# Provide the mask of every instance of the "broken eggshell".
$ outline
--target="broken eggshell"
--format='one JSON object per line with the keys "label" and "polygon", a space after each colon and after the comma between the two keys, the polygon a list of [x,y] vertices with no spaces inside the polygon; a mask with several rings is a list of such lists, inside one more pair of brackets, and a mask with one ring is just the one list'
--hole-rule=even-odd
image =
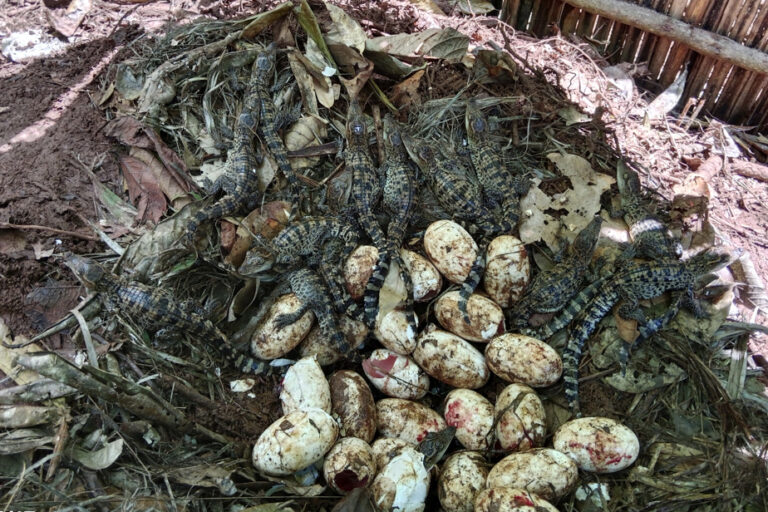
{"label": "broken eggshell", "polygon": [[527,252],[523,243],[515,237],[510,235],[502,235],[491,241],[487,249],[486,258],[486,266],[483,281],[484,289],[493,300],[502,308],[506,308],[521,298],[529,282],[531,271]]}
{"label": "broken eggshell", "polygon": [[376,408],[371,390],[363,377],[351,370],[341,370],[332,374],[329,380],[331,394],[332,412],[334,416],[338,418],[342,435],[346,437],[357,437],[369,443],[373,440],[377,427]]}
{"label": "broken eggshell", "polygon": [[377,263],[379,254],[377,248],[373,246],[363,245],[356,248],[351,254],[345,263],[343,269],[343,273],[347,290],[351,297],[356,301],[362,299],[368,282],[373,273]]}
{"label": "broken eggshell", "polygon": [[497,440],[502,449],[506,451],[525,451],[542,444],[546,433],[546,414],[542,402],[533,389],[522,384],[509,384],[498,396],[495,405],[494,413],[496,421],[496,434]]}
{"label": "broken eggshell", "polygon": [[578,479],[578,468],[571,458],[559,451],[548,448],[538,448],[529,451],[510,454],[495,465],[489,473],[486,483],[487,488],[501,487],[518,488],[524,488],[549,501],[556,501],[572,490]]}
{"label": "broken eggshell", "polygon": [[451,386],[459,388],[476,389],[483,386],[488,380],[490,373],[486,364],[484,355],[468,342],[458,336],[446,331],[438,330],[431,325],[419,336],[417,345],[412,355],[418,364],[432,377]]}
{"label": "broken eggshell", "polygon": [[407,446],[413,447],[416,445],[414,444],[399,438],[387,437],[380,437],[371,445],[374,458],[376,463],[377,471],[379,471],[384,468],[388,462],[399,453],[400,449]]}
{"label": "broken eggshell", "polygon": [[307,409],[292,412],[280,418],[268,427],[258,438],[252,451],[252,462],[257,470],[271,476],[286,476],[306,467],[318,460],[329,450],[336,440],[339,430],[336,421],[327,413],[320,409]]}
{"label": "broken eggshell", "polygon": [[440,503],[445,512],[472,512],[476,496],[484,489],[486,480],[489,470],[489,465],[485,460],[481,453],[474,451],[459,451],[449,456],[443,464],[440,472],[438,484],[438,495]]}
{"label": "broken eggshell", "polygon": [[551,346],[537,339],[517,333],[506,333],[491,340],[486,347],[485,356],[488,366],[494,374],[509,382],[520,382],[533,387],[545,387],[554,384],[561,376],[563,369],[562,360],[559,355]]}
{"label": "broken eggshell", "polygon": [[386,349],[377,349],[372,352],[369,358],[362,362],[363,369],[370,382],[383,393],[391,397],[415,400],[425,396],[429,388],[429,378],[421,368],[410,357],[401,355]]}
{"label": "broken eggshell", "polygon": [[435,316],[442,327],[468,341],[481,342],[487,342],[495,336],[504,333],[504,315],[501,308],[493,301],[481,295],[473,294],[469,297],[467,304],[467,313],[471,323],[466,323],[458,306],[460,296],[460,292],[456,290],[447,292],[441,295],[434,306]]}
{"label": "broken eggshell", "polygon": [[251,350],[254,356],[263,360],[270,360],[281,357],[289,352],[294,348],[304,339],[311,329],[314,318],[314,314],[309,310],[294,323],[279,329],[275,326],[275,320],[279,315],[292,313],[300,308],[301,302],[292,292],[278,297],[269,309],[265,316],[256,327],[251,337]]}
{"label": "broken eggshell", "polygon": [[443,418],[435,411],[417,402],[396,398],[380,399],[376,404],[377,424],[379,434],[385,437],[397,437],[415,445],[422,441],[428,432],[439,432],[447,427]]}
{"label": "broken eggshell", "polygon": [[639,441],[635,433],[624,425],[610,418],[598,417],[586,417],[572,420],[564,424],[554,433],[553,446],[573,459],[579,468],[586,471],[601,473],[612,473],[627,468],[637,459],[639,452]]}
{"label": "broken eggshell", "polygon": [[404,447],[381,470],[376,477],[371,487],[372,504],[377,512],[420,512],[425,510],[425,503],[430,481],[430,476],[424,465],[424,455],[411,447]]}
{"label": "broken eggshell", "polygon": [[326,455],[323,466],[323,473],[326,481],[337,493],[346,494],[357,488],[370,486],[376,474],[376,465],[371,447],[364,441],[355,437],[346,437],[339,440]]}
{"label": "broken eggshell", "polygon": [[413,298],[415,302],[423,302],[428,301],[435,297],[441,289],[443,283],[441,274],[429,260],[423,256],[415,252],[405,249],[401,249],[400,254],[407,271],[410,275],[413,287]]}
{"label": "broken eggshell", "polygon": [[477,256],[479,250],[477,245],[469,233],[461,226],[453,221],[445,220],[440,220],[429,225],[424,235],[423,243],[425,251],[430,260],[445,278],[454,283],[461,283],[466,279]]}
{"label": "broken eggshell", "polygon": [[495,487],[486,489],[479,493],[474,502],[474,508],[475,512],[558,512],[557,508],[546,500],[524,489],[518,488]]}
{"label": "broken eggshell", "polygon": [[[299,352],[301,357],[306,357],[315,356],[318,362],[322,366],[327,366],[335,363],[343,359],[343,355],[338,352],[331,342],[322,332],[319,326],[315,325],[299,346]],[[358,321],[344,315],[339,315],[339,327],[348,342],[353,349],[360,347],[368,334],[368,329],[363,322]]]}
{"label": "broken eggshell", "polygon": [[288,369],[282,381],[282,389],[279,397],[281,402],[284,415],[297,410],[302,410],[310,408],[317,408],[329,413],[331,412],[331,398],[330,387],[320,366],[313,356],[299,360]]}
{"label": "broken eggshell", "polygon": [[444,408],[444,415],[447,425],[456,427],[455,438],[466,448],[472,450],[484,450],[488,448],[488,435],[492,430],[494,422],[494,407],[485,397],[474,391],[467,389],[455,389],[448,393],[445,399]]}

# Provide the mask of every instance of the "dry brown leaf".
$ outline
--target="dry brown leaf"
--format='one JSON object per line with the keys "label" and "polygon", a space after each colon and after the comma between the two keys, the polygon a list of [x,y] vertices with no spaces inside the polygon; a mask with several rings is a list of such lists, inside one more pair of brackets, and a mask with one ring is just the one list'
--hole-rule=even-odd
{"label": "dry brown leaf", "polygon": [[621,339],[630,344],[635,341],[640,332],[637,329],[638,320],[630,319],[625,319],[619,314],[617,309],[614,313],[614,317],[618,333]]}
{"label": "dry brown leaf", "polygon": [[54,30],[67,38],[71,37],[76,31],[92,7],[92,0],[72,0],[64,13],[56,12],[43,5],[44,13],[48,22]]}
{"label": "dry brown leaf", "polygon": [[248,251],[251,246],[252,238],[251,234],[258,234],[267,239],[273,238],[287,223],[291,207],[290,203],[279,201],[274,201],[264,205],[262,208],[254,210],[238,223],[235,219],[231,219],[232,224],[237,224],[236,238],[225,261],[237,268],[242,264]]}
{"label": "dry brown leaf", "polygon": [[398,107],[405,107],[412,104],[420,105],[422,101],[418,91],[421,79],[425,72],[423,69],[417,71],[401,82],[395,85],[391,94],[391,101]]}
{"label": "dry brown leaf", "polygon": [[[322,144],[323,140],[327,135],[326,123],[318,117],[312,116],[302,116],[295,124],[290,127],[285,136],[285,146],[288,151],[296,151],[307,147],[311,145],[318,145]],[[290,161],[292,168],[296,171],[314,166],[320,159],[319,158],[292,158]]]}
{"label": "dry brown leaf", "polygon": [[174,180],[172,174],[168,172],[167,168],[150,152],[139,148],[132,148],[129,152],[129,156],[136,158],[145,163],[151,172],[159,188],[171,202],[175,209],[179,209],[191,201],[187,192],[178,186],[178,182]]}
{"label": "dry brown leaf", "polygon": [[147,164],[134,157],[124,155],[119,158],[131,202],[138,207],[137,217],[139,224],[148,219],[156,224],[167,210],[168,204],[165,197],[156,180],[154,174]]}

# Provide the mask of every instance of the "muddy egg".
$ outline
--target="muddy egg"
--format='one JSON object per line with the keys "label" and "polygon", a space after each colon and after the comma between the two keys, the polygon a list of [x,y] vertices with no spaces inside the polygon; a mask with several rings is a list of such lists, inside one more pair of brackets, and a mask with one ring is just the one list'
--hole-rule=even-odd
{"label": "muddy egg", "polygon": [[383,467],[376,477],[371,487],[371,495],[374,508],[377,512],[422,512],[425,508],[425,501],[429,487],[430,477],[423,464],[424,456],[412,447],[404,447],[390,462]]}
{"label": "muddy egg", "polygon": [[418,364],[431,376],[451,386],[459,388],[476,389],[483,386],[487,382],[490,375],[483,354],[465,340],[449,332],[432,328],[428,328],[419,336],[417,345],[412,355]]}
{"label": "muddy egg", "polygon": [[373,440],[377,427],[376,408],[371,390],[363,377],[351,370],[340,370],[330,376],[329,383],[331,394],[332,411],[333,415],[339,418],[339,423],[342,435],[346,437],[357,437],[369,443]]}
{"label": "muddy egg", "polygon": [[457,223],[447,220],[440,220],[429,225],[425,233],[423,243],[426,254],[434,265],[446,279],[454,283],[462,283],[468,275],[478,253],[478,246],[467,231]]}
{"label": "muddy egg", "polygon": [[533,389],[527,386],[515,383],[508,386],[498,395],[495,406],[496,428],[496,434],[498,442],[503,450],[510,451],[525,451],[542,444],[546,433],[546,415],[542,402]]}
{"label": "muddy egg", "polygon": [[429,378],[411,357],[401,355],[386,349],[378,349],[373,351],[370,357],[362,362],[363,369],[370,382],[383,393],[391,397],[407,399],[417,399],[425,396],[429,388]]}
{"label": "muddy egg", "polygon": [[548,448],[539,448],[528,451],[510,454],[499,462],[491,469],[486,482],[486,488],[502,487],[517,488],[524,488],[549,501],[555,501],[571,491],[578,479],[578,468],[571,458],[559,451]]}
{"label": "muddy egg", "polygon": [[445,399],[444,408],[444,415],[447,425],[456,427],[455,438],[466,448],[472,450],[484,450],[488,448],[488,436],[493,428],[494,420],[494,407],[485,397],[474,391],[467,389],[455,389],[448,393]]}
{"label": "muddy egg", "polygon": [[489,465],[485,460],[481,453],[474,451],[459,451],[449,456],[442,465],[438,483],[438,494],[440,503],[445,512],[472,512],[475,498],[484,488],[487,475],[489,471]]}
{"label": "muddy egg", "polygon": [[635,433],[627,427],[610,418],[598,417],[587,417],[572,420],[560,426],[553,438],[553,446],[573,459],[579,468],[586,471],[601,473],[610,473],[622,470],[634,463],[639,453],[639,441]]}
{"label": "muddy egg", "polygon": [[486,255],[486,267],[483,282],[485,291],[501,308],[506,308],[521,298],[530,279],[530,264],[524,244],[514,236],[502,235],[491,241],[488,247]]}
{"label": "muddy egg", "polygon": [[468,341],[487,342],[494,337],[504,332],[504,316],[501,308],[491,300],[478,294],[472,294],[467,303],[467,311],[470,321],[469,325],[465,322],[458,306],[460,292],[456,290],[443,293],[435,304],[434,311],[437,319],[442,327]]}
{"label": "muddy egg", "polygon": [[345,263],[343,269],[343,273],[347,289],[351,297],[356,300],[362,299],[368,282],[375,268],[378,261],[378,250],[373,246],[367,246],[358,246],[351,254]]}
{"label": "muddy egg", "polygon": [[292,412],[280,418],[268,427],[257,440],[252,453],[252,462],[256,469],[268,475],[277,476],[286,476],[306,467],[318,460],[327,452],[335,442],[338,434],[338,425],[330,415],[320,409],[308,409]]}
{"label": "muddy egg", "polygon": [[375,461],[371,447],[364,441],[355,437],[346,437],[339,440],[326,455],[323,466],[323,471],[326,482],[337,492],[341,494],[347,494],[356,488],[369,486],[376,474]]}
{"label": "muddy egg", "polygon": [[287,414],[296,410],[302,410],[310,408],[318,408],[328,413],[331,413],[331,400],[330,387],[320,366],[314,357],[301,359],[289,368],[282,381],[282,390],[279,397],[282,405],[283,414]]}
{"label": "muddy egg", "polygon": [[557,508],[546,500],[526,490],[518,488],[510,488],[498,487],[483,490],[476,498],[474,504],[474,510],[477,512],[558,512]]}
{"label": "muddy egg", "polygon": [[374,331],[374,335],[379,342],[386,348],[399,354],[406,355],[411,354],[415,348],[417,343],[416,334],[408,322],[406,313],[400,309],[394,309],[382,317],[382,314],[378,315]]}
{"label": "muddy egg", "polygon": [[497,337],[490,341],[485,350],[485,357],[488,365],[492,372],[501,378],[509,382],[520,382],[533,387],[545,387],[554,384],[561,376],[563,369],[562,361],[559,355],[554,349],[544,342],[525,335],[513,333],[508,333]]}
{"label": "muddy egg", "polygon": [[422,441],[428,432],[439,432],[447,427],[446,423],[438,413],[428,407],[416,402],[397,398],[380,399],[376,404],[378,433],[385,437],[397,437],[415,445]]}
{"label": "muddy egg", "polygon": [[400,449],[407,446],[412,447],[416,447],[415,443],[410,443],[400,438],[384,437],[380,437],[371,445],[378,472],[379,471],[384,468],[388,462],[399,453]]}
{"label": "muddy egg", "polygon": [[[315,356],[318,362],[322,366],[328,366],[339,361],[344,357],[332,345],[330,341],[322,332],[319,326],[315,325],[299,346],[299,352],[301,357],[306,357]],[[353,349],[359,347],[365,339],[368,333],[368,329],[363,322],[355,320],[343,315],[339,316],[339,326],[347,341]]]}
{"label": "muddy egg", "polygon": [[270,360],[284,356],[299,344],[310,331],[315,315],[309,310],[300,318],[296,322],[279,329],[275,325],[275,320],[279,315],[292,313],[300,308],[302,302],[292,293],[278,297],[272,305],[263,319],[256,327],[251,338],[251,350],[254,356],[263,360]]}
{"label": "muddy egg", "polygon": [[417,253],[406,249],[401,249],[400,254],[408,272],[410,274],[413,287],[413,297],[414,301],[419,302],[429,301],[437,295],[442,287],[442,276],[432,263],[428,259]]}

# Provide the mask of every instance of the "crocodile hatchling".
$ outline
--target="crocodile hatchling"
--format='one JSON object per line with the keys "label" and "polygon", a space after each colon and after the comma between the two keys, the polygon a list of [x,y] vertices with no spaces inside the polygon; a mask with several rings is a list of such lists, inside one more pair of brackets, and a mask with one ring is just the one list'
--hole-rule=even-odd
{"label": "crocodile hatchling", "polygon": [[199,312],[203,310],[201,305],[188,302],[179,302],[165,289],[131,281],[116,275],[94,261],[77,255],[69,255],[64,262],[88,289],[99,293],[107,310],[124,314],[144,328],[155,333],[155,338],[165,338],[178,333],[185,333],[201,341],[218,343],[218,347],[229,361],[242,372],[265,375],[281,371],[278,367],[271,366],[268,362],[255,359],[234,349],[224,334]]}
{"label": "crocodile hatchling", "polygon": [[396,261],[406,289],[406,301],[405,310],[408,324],[413,331],[414,337],[417,330],[417,324],[413,308],[413,285],[409,274],[400,256],[400,249],[407,235],[407,229],[413,216],[415,203],[416,187],[415,171],[403,143],[397,123],[389,113],[383,120],[383,136],[386,159],[384,165],[383,205],[391,213],[386,235],[386,251],[380,254],[379,259],[372,275],[367,284],[364,296],[365,312],[375,316],[366,320],[373,324],[378,307],[379,294],[389,270],[390,261]]}
{"label": "crocodile hatchling", "polygon": [[526,290],[522,298],[510,309],[505,313],[509,326],[527,327],[529,317],[534,313],[555,313],[565,307],[570,299],[578,293],[586,275],[596,245],[598,240],[603,219],[597,214],[593,219],[576,237],[568,249],[564,258],[550,269],[538,273]]}
{"label": "crocodile hatchling", "polygon": [[[605,316],[620,299],[623,303],[619,308],[619,315],[623,318],[637,320],[640,326],[648,324],[642,311],[639,307],[638,300],[656,298],[667,291],[682,291],[693,300],[693,286],[699,277],[723,267],[731,260],[730,255],[724,253],[704,252],[683,261],[667,261],[644,263],[629,262],[610,278],[604,278],[587,289],[574,300],[566,311],[570,314],[584,306],[574,322],[563,356],[565,392],[570,406],[576,415],[580,415],[578,396],[578,386],[579,364],[583,345]],[[658,322],[651,319],[650,326],[658,328]]]}
{"label": "crocodile hatchling", "polygon": [[446,452],[452,441],[456,431],[456,427],[452,426],[448,427],[437,432],[428,432],[422,441],[417,445],[417,450],[424,455],[424,467],[428,471],[439,462]]}
{"label": "crocodile hatchling", "polygon": [[629,227],[629,231],[632,242],[632,246],[621,258],[639,257],[657,260],[668,259],[679,259],[682,254],[682,248],[679,242],[675,240],[669,230],[660,219],[650,213],[643,203],[640,180],[637,173],[621,162],[617,171],[617,182],[620,194],[620,210],[612,212],[613,217],[622,216]]}

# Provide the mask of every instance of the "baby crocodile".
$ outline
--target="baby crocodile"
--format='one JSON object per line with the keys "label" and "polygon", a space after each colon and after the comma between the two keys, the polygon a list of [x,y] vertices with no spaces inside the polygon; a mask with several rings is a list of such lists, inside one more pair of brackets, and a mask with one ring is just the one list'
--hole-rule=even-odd
{"label": "baby crocodile", "polygon": [[642,326],[646,324],[646,319],[638,304],[638,300],[655,298],[667,291],[680,291],[692,298],[694,282],[701,276],[725,266],[730,260],[729,254],[710,252],[703,252],[684,261],[672,261],[645,263],[629,263],[610,279],[604,280],[597,292],[579,315],[571,332],[563,356],[565,392],[570,406],[576,415],[580,415],[578,399],[578,385],[579,365],[583,344],[595,330],[602,319],[619,300],[624,301],[618,311],[621,318],[634,319]]}
{"label": "baby crocodile", "polygon": [[428,471],[441,460],[447,450],[453,439],[457,428],[453,426],[450,426],[437,432],[428,432],[424,438],[417,447],[417,450],[424,455],[424,467]]}
{"label": "baby crocodile", "polygon": [[590,223],[578,234],[569,248],[565,258],[550,269],[539,273],[534,279],[519,302],[506,312],[508,324],[523,327],[528,325],[528,318],[534,313],[555,313],[565,307],[573,296],[577,294],[583,282],[599,236],[602,218],[597,214]]}
{"label": "baby crocodile", "polygon": [[182,303],[177,301],[169,291],[158,287],[152,287],[117,276],[92,260],[75,255],[69,255],[65,263],[88,289],[100,293],[105,307],[110,311],[124,314],[145,329],[155,332],[156,338],[164,338],[179,333],[185,333],[201,341],[209,342],[216,341],[220,350],[231,363],[242,372],[267,375],[279,370],[267,362],[254,359],[235,350],[222,332],[200,313],[203,309],[201,305],[188,302]]}
{"label": "baby crocodile", "polygon": [[406,288],[406,312],[408,324],[413,330],[414,337],[417,330],[416,320],[413,311],[413,284],[400,255],[400,249],[406,237],[408,226],[413,216],[415,203],[416,183],[415,173],[402,141],[399,128],[390,114],[384,117],[384,143],[386,158],[384,169],[383,204],[391,213],[386,236],[386,251],[379,255],[379,259],[365,290],[364,301],[366,314],[373,314],[367,320],[371,325],[375,320],[375,316],[378,309],[379,292],[388,273],[391,259],[397,263]]}
{"label": "baby crocodile", "polygon": [[632,242],[632,248],[622,256],[625,258],[638,257],[656,260],[671,259],[679,259],[682,253],[682,247],[673,237],[669,230],[660,219],[650,213],[643,204],[641,192],[641,184],[637,173],[621,162],[617,171],[617,181],[620,194],[621,208],[618,212],[612,212],[614,216],[622,216],[629,227],[629,231]]}

